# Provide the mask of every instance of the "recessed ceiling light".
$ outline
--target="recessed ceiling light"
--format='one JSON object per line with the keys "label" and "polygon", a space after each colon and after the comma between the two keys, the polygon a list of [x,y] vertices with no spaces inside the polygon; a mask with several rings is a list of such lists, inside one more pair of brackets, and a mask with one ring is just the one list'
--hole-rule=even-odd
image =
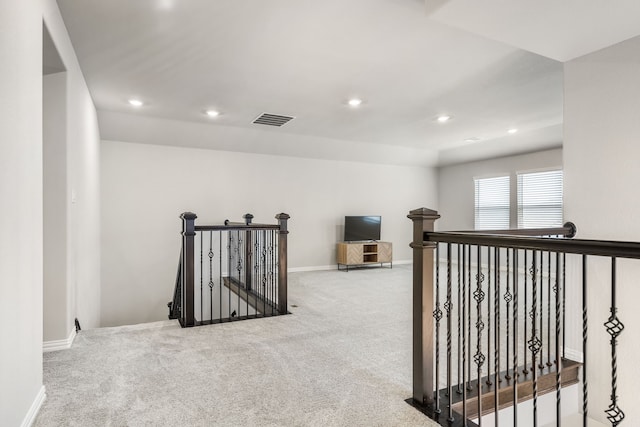
{"label": "recessed ceiling light", "polygon": [[135,107],[139,107],[143,105],[143,103],[141,100],[137,99],[129,99],[128,101],[130,105],[134,106]]}
{"label": "recessed ceiling light", "polygon": [[220,113],[218,111],[214,110],[207,110],[206,112],[207,116],[212,117],[216,117],[220,115]]}
{"label": "recessed ceiling light", "polygon": [[510,134],[514,134],[518,132],[518,129],[514,128],[512,128],[507,131]]}
{"label": "recessed ceiling light", "polygon": [[450,120],[452,117],[448,115],[440,115],[442,116],[438,116],[436,120],[440,123],[444,123]]}
{"label": "recessed ceiling light", "polygon": [[348,101],[348,104],[353,107],[357,107],[361,105],[362,104],[362,100],[357,98],[353,98]]}

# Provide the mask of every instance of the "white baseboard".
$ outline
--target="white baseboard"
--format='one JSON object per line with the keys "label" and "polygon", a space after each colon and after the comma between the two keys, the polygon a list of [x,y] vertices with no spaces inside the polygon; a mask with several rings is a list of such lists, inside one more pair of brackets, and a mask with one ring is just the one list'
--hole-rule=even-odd
{"label": "white baseboard", "polygon": [[70,348],[74,340],[76,335],[76,330],[73,326],[72,331],[67,339],[60,340],[46,341],[43,344],[43,352],[46,352],[62,350]]}
{"label": "white baseboard", "polygon": [[41,407],[46,398],[45,386],[42,385],[35,398],[33,402],[21,424],[21,427],[30,427],[32,426]]}

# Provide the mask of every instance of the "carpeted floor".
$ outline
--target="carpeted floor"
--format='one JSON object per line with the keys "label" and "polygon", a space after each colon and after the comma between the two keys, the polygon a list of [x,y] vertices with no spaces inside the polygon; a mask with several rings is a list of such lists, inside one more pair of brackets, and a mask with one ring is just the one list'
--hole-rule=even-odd
{"label": "carpeted floor", "polygon": [[403,400],[411,396],[411,266],[401,265],[393,268],[364,269],[347,272],[329,271],[293,273],[289,277],[289,300],[291,315],[183,329],[174,321],[81,331],[71,349],[44,354],[44,376],[47,398],[36,420],[35,426],[436,426]]}

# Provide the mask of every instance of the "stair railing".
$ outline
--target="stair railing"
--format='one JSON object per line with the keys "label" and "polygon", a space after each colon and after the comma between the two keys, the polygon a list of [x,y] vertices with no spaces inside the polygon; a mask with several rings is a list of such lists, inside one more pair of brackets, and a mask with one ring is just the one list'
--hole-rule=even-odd
{"label": "stair railing", "polygon": [[[506,406],[513,407],[508,424],[516,426],[526,417],[528,425],[562,425],[562,389],[566,386],[582,382],[581,413],[584,427],[590,417],[618,426],[625,418],[618,394],[618,338],[625,328],[618,315],[617,295],[620,287],[617,278],[618,258],[640,259],[640,243],[573,239],[577,229],[570,222],[559,228],[457,232],[434,232],[434,222],[440,217],[437,212],[423,208],[411,211],[408,216],[413,222],[413,386],[413,396],[407,401],[444,426],[496,425],[506,417],[498,412]],[[587,267],[591,258],[606,259],[611,279],[595,285],[610,288],[609,319],[601,326],[610,335],[610,391],[605,397],[600,389],[598,402],[607,399],[609,404],[595,411],[589,400],[589,377],[606,371],[600,366],[593,368],[587,364],[588,354],[601,348],[588,343],[589,332],[588,309]],[[576,304],[581,311],[582,335],[581,348],[570,348],[566,336],[567,306]],[[555,411],[541,412],[538,406],[541,393],[556,394]],[[573,286],[582,300],[566,302],[566,288]],[[530,399],[533,405],[530,413],[519,413],[519,402]],[[568,270],[582,274],[567,276]]]}
{"label": "stair railing", "polygon": [[196,213],[186,212],[180,216],[182,223],[182,244],[173,298],[168,304],[170,319],[178,319],[182,327],[188,327],[243,319],[287,314],[287,222],[290,217],[284,213],[276,215],[277,224],[252,224],[253,215],[246,213],[244,223],[225,221],[224,225],[195,225]]}

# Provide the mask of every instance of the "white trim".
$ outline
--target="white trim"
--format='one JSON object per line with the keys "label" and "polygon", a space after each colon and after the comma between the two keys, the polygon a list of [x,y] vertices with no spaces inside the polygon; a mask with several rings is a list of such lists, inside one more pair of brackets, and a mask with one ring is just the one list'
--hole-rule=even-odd
{"label": "white trim", "polygon": [[[335,265],[313,266],[299,267],[289,268],[288,271],[289,273],[298,272],[319,271],[336,270],[338,269],[337,264],[333,264]],[[392,261],[393,266],[394,265],[412,264],[412,260],[401,260],[395,261],[396,260]],[[373,263],[370,265],[375,265],[378,263]],[[384,262],[385,265],[390,263]]]}
{"label": "white trim", "polygon": [[46,398],[46,392],[45,387],[46,386],[42,385],[35,398],[33,402],[21,424],[21,427],[31,427],[33,424],[42,405]]}
{"label": "white trim", "polygon": [[76,334],[76,330],[74,325],[68,338],[61,340],[45,341],[43,344],[43,352],[47,352],[54,351],[69,349],[74,341]]}
{"label": "white trim", "polygon": [[580,351],[568,348],[565,348],[564,350],[566,358],[570,360],[572,360],[581,363],[583,362],[583,353]]}

